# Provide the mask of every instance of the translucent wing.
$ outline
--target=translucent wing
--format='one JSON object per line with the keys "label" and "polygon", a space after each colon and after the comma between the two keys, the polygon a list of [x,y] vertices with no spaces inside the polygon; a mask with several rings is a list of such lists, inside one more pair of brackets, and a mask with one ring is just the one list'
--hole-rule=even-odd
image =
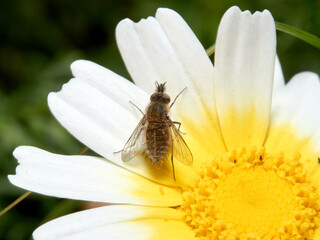
{"label": "translucent wing", "polygon": [[146,120],[145,115],[140,121],[130,137],[126,143],[122,151],[121,157],[124,163],[130,160],[134,157],[139,153],[144,152],[145,144],[145,139],[144,141],[145,135],[145,126]]}
{"label": "translucent wing", "polygon": [[175,158],[182,163],[189,166],[192,165],[193,161],[193,157],[191,152],[189,148],[181,135],[179,131],[171,120],[170,119],[171,123],[171,127],[170,127],[172,135],[172,153],[174,157]]}

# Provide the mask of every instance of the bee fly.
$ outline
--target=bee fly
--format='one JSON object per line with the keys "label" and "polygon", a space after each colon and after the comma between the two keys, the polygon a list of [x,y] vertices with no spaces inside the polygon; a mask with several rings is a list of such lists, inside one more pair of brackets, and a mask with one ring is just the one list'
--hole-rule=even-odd
{"label": "bee fly", "polygon": [[[156,92],[151,95],[149,105],[147,106],[145,114],[136,106],[144,116],[140,121],[125,145],[122,151],[121,159],[125,162],[130,160],[139,153],[144,153],[146,157],[150,159],[152,163],[159,163],[170,158],[172,166],[174,181],[175,177],[173,158],[174,157],[182,163],[186,165],[191,165],[193,161],[192,153],[185,142],[180,133],[180,127],[181,123],[172,121],[168,115],[171,107],[172,107],[178,97],[186,88],[181,91],[176,97],[169,107],[170,99],[169,95],[165,93],[165,83],[160,84],[156,81]],[[177,124],[178,128],[174,125]]]}

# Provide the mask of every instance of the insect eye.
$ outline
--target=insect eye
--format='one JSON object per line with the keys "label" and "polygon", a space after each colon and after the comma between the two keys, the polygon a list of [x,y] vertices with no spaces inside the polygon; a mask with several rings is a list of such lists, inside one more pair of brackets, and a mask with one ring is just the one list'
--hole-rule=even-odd
{"label": "insect eye", "polygon": [[150,97],[150,101],[155,101],[157,98],[157,94],[152,94]]}
{"label": "insect eye", "polygon": [[165,104],[166,102],[166,104],[170,102],[170,98],[169,95],[165,94],[164,94],[163,98]]}

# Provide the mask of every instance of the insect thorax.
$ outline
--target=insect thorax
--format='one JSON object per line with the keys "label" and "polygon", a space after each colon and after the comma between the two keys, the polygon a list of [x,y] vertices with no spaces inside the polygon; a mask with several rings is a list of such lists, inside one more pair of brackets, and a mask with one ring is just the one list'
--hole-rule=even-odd
{"label": "insect thorax", "polygon": [[146,113],[147,121],[150,122],[166,122],[169,109],[168,105],[166,104],[155,102],[149,105],[147,110]]}

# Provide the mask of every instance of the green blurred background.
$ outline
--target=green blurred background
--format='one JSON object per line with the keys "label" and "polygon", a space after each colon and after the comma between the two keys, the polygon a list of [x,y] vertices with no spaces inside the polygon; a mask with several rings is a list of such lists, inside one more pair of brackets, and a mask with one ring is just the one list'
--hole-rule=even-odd
{"label": "green blurred background", "polygon": [[[46,102],[46,98],[49,92],[59,90],[71,77],[69,66],[71,62],[79,58],[92,60],[128,78],[128,75],[116,46],[114,31],[117,24],[121,19],[128,17],[135,21],[154,15],[157,7],[168,7],[177,11],[187,21],[206,49],[215,41],[217,26],[224,12],[232,5],[238,5],[242,10],[247,9],[253,12],[258,10],[269,9],[276,20],[302,29],[319,36],[320,32],[320,2],[316,0],[289,0],[285,1],[273,0],[266,1],[186,0],[159,0],[155,1],[137,0],[100,1],[56,0],[43,1],[39,0],[1,0],[0,5],[0,211],[26,191],[15,187],[8,182],[7,175],[15,173],[16,161],[12,156],[12,152],[17,145],[33,145],[54,152],[64,154],[78,154],[84,146],[68,134],[51,115]],[[0,218],[0,239],[16,240],[21,239],[30,239],[33,230],[41,224],[53,218],[81,209],[82,204],[77,201],[59,199],[33,194],[9,212]],[[307,70],[319,73],[320,65],[319,50],[291,36],[278,32],[278,43],[277,47],[286,80],[290,79],[296,73]]]}

